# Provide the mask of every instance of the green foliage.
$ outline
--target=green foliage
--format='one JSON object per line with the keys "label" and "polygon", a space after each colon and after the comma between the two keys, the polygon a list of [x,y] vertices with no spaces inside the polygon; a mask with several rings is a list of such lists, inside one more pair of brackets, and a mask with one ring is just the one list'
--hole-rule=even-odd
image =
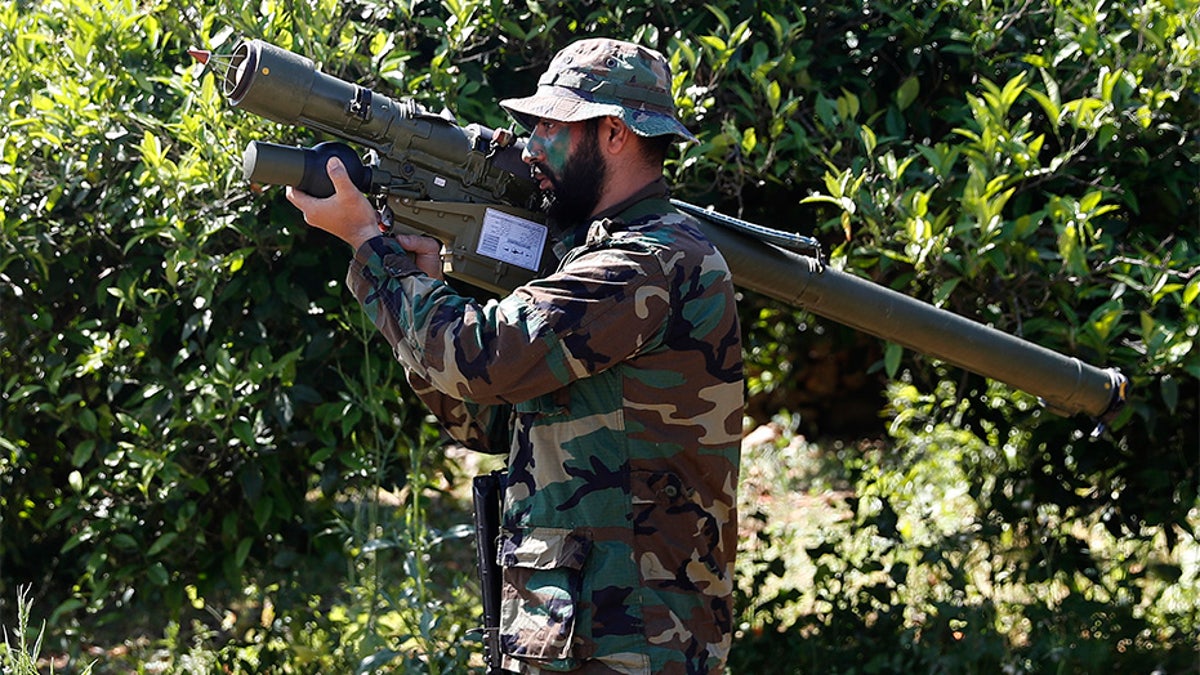
{"label": "green foliage", "polygon": [[[29,626],[31,604],[28,599],[29,588],[20,588],[17,594],[17,619],[12,638],[16,645],[11,644],[8,628],[4,628],[4,643],[0,655],[0,668],[5,674],[20,675],[36,675],[40,672],[39,661],[45,626],[41,627],[31,646],[28,641],[27,633]],[[90,664],[81,671],[86,675],[92,670]],[[49,672],[53,675],[54,670],[52,665]]]}
{"label": "green foliage", "polygon": [[[78,575],[78,590],[93,611],[133,591],[130,581],[145,579],[135,590],[176,607],[181,603],[180,560],[235,587],[253,548],[272,538],[284,549],[310,546],[287,531],[310,529],[303,497],[311,470],[309,440],[292,434],[297,407],[323,398],[309,371],[296,368],[302,355],[317,362],[331,358],[339,327],[325,319],[323,307],[340,312],[339,298],[303,271],[321,267],[311,250],[288,256],[293,240],[285,219],[259,221],[269,214],[237,190],[229,159],[236,156],[238,133],[222,124],[211,78],[202,83],[178,62],[180,37],[164,27],[165,15],[139,11],[132,4],[72,2],[29,13],[10,6],[2,18],[13,48],[5,53],[5,71],[22,75],[5,92],[7,173],[0,196],[7,219],[0,273],[4,275],[3,324],[5,460],[19,472],[6,472],[4,535],[12,572]],[[175,68],[158,65],[165,53],[175,58]],[[294,339],[275,340],[286,330]]]}
{"label": "green foliage", "polygon": [[[1076,422],[1033,412],[1008,420],[985,405],[970,405],[959,423],[987,443],[1016,427],[1032,430],[1026,452],[1036,480],[1011,472],[998,479],[1004,486],[1083,520],[1102,517],[1115,534],[1142,537],[1149,524],[1173,542],[1177,531],[1193,532],[1186,515],[1195,507],[1199,480],[1193,456],[1200,443],[1194,423],[1200,356],[1194,345],[1200,316],[1191,287],[1198,283],[1196,148],[1200,91],[1193,68],[1199,42],[1193,4],[1108,5],[1102,13],[1081,2],[991,4],[826,3],[797,17],[785,11],[720,23],[689,65],[690,91],[704,92],[702,109],[720,111],[719,129],[688,150],[679,170],[682,181],[706,180],[715,201],[756,221],[780,226],[781,203],[797,204],[789,213],[810,218],[832,251],[832,264],[1087,361],[1118,367],[1131,378],[1133,400],[1098,442],[1079,437]],[[829,336],[803,315],[780,327],[779,312],[751,299],[747,304],[750,381],[777,400],[804,400],[778,391],[801,380],[769,376],[778,361],[803,362],[812,353],[837,358],[858,345],[828,346]],[[926,391],[953,377],[959,397],[970,402],[993,397],[982,378],[957,374],[891,344],[879,352],[875,378],[904,378]],[[836,409],[845,403],[834,394],[828,409],[806,406],[801,426],[809,433],[849,432],[835,426]]]}
{"label": "green foliage", "polygon": [[[800,558],[746,559],[746,576],[780,591],[747,600],[747,632],[733,655],[739,673],[808,654],[818,670],[1137,671],[1151,659],[1185,670],[1179,646],[1197,631],[1195,571],[1181,562],[1195,548],[1200,357],[1200,251],[1196,236],[1199,111],[1197,3],[839,2],[506,2],[501,0],[136,3],[129,0],[24,0],[0,6],[0,210],[0,610],[18,584],[33,583],[50,611],[51,648],[78,657],[92,633],[142,607],[164,608],[163,622],[125,630],[169,633],[138,653],[186,672],[348,672],[378,665],[398,671],[461,671],[479,645],[462,641],[474,609],[461,560],[453,462],[341,284],[346,251],[302,223],[276,190],[247,189],[240,176],[240,150],[251,138],[309,143],[310,131],[279,127],[226,108],[215,76],[185,55],[193,45],[225,54],[240,35],[262,37],[312,58],[326,71],[482,124],[509,125],[494,101],[530,91],[554,51],[578,35],[630,36],[671,56],[680,111],[701,142],[682,148],[670,167],[678,196],[762,223],[821,237],[834,265],[1095,364],[1118,367],[1131,378],[1133,399],[1097,441],[1079,432],[1084,421],[1053,418],[1026,396],[750,294],[742,302],[752,414],[761,422],[788,410],[803,434],[877,437],[870,446],[814,444],[815,461],[840,467],[836,482],[777,488],[844,491],[848,520],[807,541],[811,591],[796,597],[784,584]],[[377,494],[403,494],[393,511],[379,508]]]}
{"label": "green foliage", "polygon": [[[743,476],[741,509],[756,525],[746,537],[739,565],[742,631],[733,649],[737,672],[841,673],[904,672],[1195,672],[1195,634],[1200,624],[1200,543],[1192,535],[1173,547],[1159,537],[1114,537],[1100,517],[1085,519],[1013,491],[1017,472],[1027,476],[1036,471],[1025,460],[1030,434],[1015,430],[1006,438],[985,442],[962,427],[965,405],[948,385],[928,396],[909,385],[895,385],[889,393],[897,416],[891,428],[896,445],[843,446],[830,454],[787,431],[748,450],[749,471]],[[1008,407],[998,394],[990,405]]]}
{"label": "green foliage", "polygon": [[[157,607],[181,621],[199,607],[245,603],[247,577],[298,584],[300,562],[349,553],[351,538],[333,536],[343,494],[365,495],[417,481],[396,451],[424,427],[411,399],[398,392],[398,366],[373,356],[367,343],[372,331],[338,286],[346,258],[336,242],[306,229],[278,195],[253,193],[241,183],[238,157],[246,141],[277,130],[228,112],[214,77],[185,55],[189,45],[230,42],[233,32],[275,34],[293,24],[308,28],[336,24],[337,3],[298,5],[292,14],[144,6],[120,2],[57,2],[0,9],[7,50],[3,57],[4,172],[0,173],[0,206],[6,215],[0,257],[0,420],[0,545],[4,558],[0,591],[16,583],[33,583],[53,604],[52,623],[63,627],[90,614],[103,625],[130,607]],[[345,642],[348,659],[371,640],[401,639],[372,624]],[[424,521],[405,524],[406,545],[431,538]],[[348,606],[378,601],[382,591],[373,588]],[[432,612],[433,594],[424,591],[413,606]],[[53,647],[78,653],[82,645],[63,641]],[[430,475],[410,487],[428,490]]]}

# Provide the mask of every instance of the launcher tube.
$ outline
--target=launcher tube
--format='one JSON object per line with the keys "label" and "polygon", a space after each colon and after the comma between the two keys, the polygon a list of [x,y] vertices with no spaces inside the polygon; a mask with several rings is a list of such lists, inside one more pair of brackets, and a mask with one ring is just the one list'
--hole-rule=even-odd
{"label": "launcher tube", "polygon": [[1125,401],[1126,378],[1114,369],[1101,369],[860,278],[825,266],[819,260],[778,248],[701,219],[702,230],[727,259],[737,285],[919,352],[1036,395],[1053,411],[1060,414],[1085,413],[1097,419],[1104,418]]}

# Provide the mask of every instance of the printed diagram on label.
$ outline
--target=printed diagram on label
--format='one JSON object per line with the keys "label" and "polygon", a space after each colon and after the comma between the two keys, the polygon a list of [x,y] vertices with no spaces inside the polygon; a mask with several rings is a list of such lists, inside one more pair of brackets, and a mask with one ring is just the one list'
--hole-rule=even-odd
{"label": "printed diagram on label", "polygon": [[486,209],[476,253],[532,271],[538,270],[547,237],[547,227],[538,223],[493,209]]}

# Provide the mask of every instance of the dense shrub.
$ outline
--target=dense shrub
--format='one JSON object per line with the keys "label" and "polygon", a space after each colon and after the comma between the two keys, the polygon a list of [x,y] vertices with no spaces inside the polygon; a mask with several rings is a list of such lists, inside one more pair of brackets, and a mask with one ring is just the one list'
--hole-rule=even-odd
{"label": "dense shrub", "polygon": [[[749,293],[742,301],[752,413],[760,423],[784,412],[801,433],[845,439],[825,451],[854,497],[850,527],[807,553],[828,570],[813,585],[832,605],[797,616],[793,595],[745,598],[746,621],[761,635],[734,656],[748,671],[759,655],[810,653],[844,672],[867,650],[881,651],[875,670],[938,669],[1112,669],[1160,659],[1179,668],[1198,617],[1155,604],[1166,585],[1195,588],[1197,571],[1179,562],[1195,539],[1200,253],[1196,234],[1200,31],[1194,3],[973,2],[673,3],[659,1],[510,3],[494,0],[212,3],[50,0],[2,5],[0,210],[0,609],[28,582],[50,605],[59,637],[80,621],[121,620],[124,607],[161,604],[182,618],[222,596],[259,604],[330,560],[349,560],[354,579],[392,552],[404,580],[361,583],[346,594],[366,594],[360,621],[314,600],[320,629],[364,636],[353,648],[313,638],[312,650],[348,659],[404,660],[422,648],[435,671],[467,658],[447,646],[470,599],[444,591],[461,583],[453,574],[426,588],[428,542],[441,539],[419,515],[450,469],[432,429],[341,284],[346,250],[304,226],[276,190],[253,191],[241,182],[239,153],[248,139],[315,141],[307,130],[282,128],[226,108],[213,75],[185,55],[191,45],[227,52],[239,35],[259,36],[315,59],[324,70],[474,121],[507,126],[494,100],[528,92],[555,50],[577,35],[606,34],[635,38],[672,55],[682,113],[702,142],[682,149],[671,168],[678,196],[759,222],[819,236],[837,266],[1098,365],[1118,367],[1132,379],[1133,401],[1094,441],[1089,420],[1059,418],[1038,409],[1030,397]],[[968,505],[961,531],[916,540],[894,525],[923,481],[906,467],[924,461],[959,467],[935,474],[960,483]],[[366,517],[339,501],[405,485],[404,518]],[[999,598],[964,568],[981,566],[1014,587],[1052,592],[1055,600]],[[1097,528],[1124,542],[1133,567],[1086,545]],[[382,628],[378,616],[406,604],[417,597],[420,610]],[[848,594],[842,580],[857,573],[873,580]],[[272,623],[277,649],[286,649],[288,629]],[[915,591],[918,576],[950,594]],[[1064,661],[1084,632],[1089,651]]]}
{"label": "dense shrub", "polygon": [[[4,170],[0,177],[0,206],[5,214],[0,284],[0,510],[0,607],[9,606],[19,584],[33,584],[38,607],[52,609],[59,629],[70,627],[72,616],[127,623],[124,631],[159,630],[160,611],[127,613],[130,607],[165,609],[180,622],[191,610],[269,605],[280,580],[309,584],[335,560],[338,576],[361,574],[375,562],[364,546],[383,534],[415,541],[428,532],[345,512],[338,502],[407,484],[424,491],[427,477],[411,473],[407,448],[423,434],[418,412],[397,388],[396,365],[367,348],[368,327],[340,289],[346,256],[339,243],[307,229],[278,195],[253,193],[241,181],[238,159],[246,140],[275,130],[228,112],[212,78],[186,55],[186,47],[205,42],[218,14],[248,33],[277,34],[283,24],[324,25],[338,8],[334,3],[262,18],[249,9],[154,7],[122,2],[65,2],[0,8],[4,37]],[[81,649],[59,630],[55,647]]]}

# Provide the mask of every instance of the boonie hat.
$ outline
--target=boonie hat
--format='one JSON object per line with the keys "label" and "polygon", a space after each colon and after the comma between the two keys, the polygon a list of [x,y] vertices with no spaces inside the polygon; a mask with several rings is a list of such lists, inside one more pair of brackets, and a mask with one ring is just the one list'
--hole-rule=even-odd
{"label": "boonie hat", "polygon": [[605,38],[589,38],[573,43],[556,54],[546,71],[539,79],[536,93],[528,97],[501,100],[499,104],[521,125],[532,131],[541,117],[562,122],[575,122],[609,115],[618,117],[636,133],[647,137],[674,134],[693,142],[697,139],[676,117],[676,110],[671,91],[672,78],[669,64],[660,52],[633,43]]}

